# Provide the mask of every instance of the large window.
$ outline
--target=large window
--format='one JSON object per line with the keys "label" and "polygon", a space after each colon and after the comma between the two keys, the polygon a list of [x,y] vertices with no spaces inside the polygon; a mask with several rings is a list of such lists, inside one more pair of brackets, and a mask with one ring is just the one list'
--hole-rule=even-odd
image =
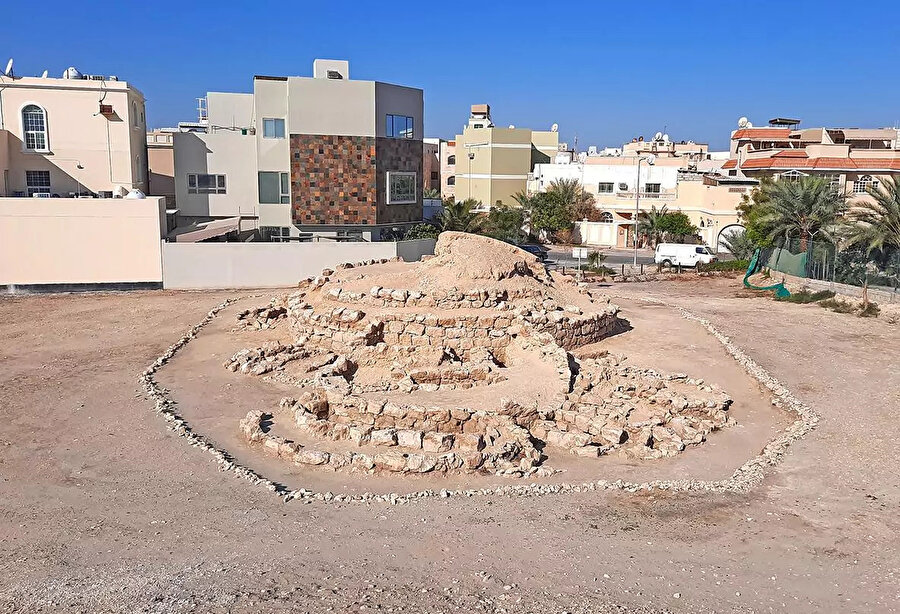
{"label": "large window", "polygon": [[604,223],[613,223],[614,219],[613,214],[607,211],[601,213],[599,217],[599,222]]}
{"label": "large window", "polygon": [[289,174],[286,172],[259,172],[258,177],[259,199],[259,203],[264,204],[290,204],[290,189]]}
{"label": "large window", "polygon": [[416,193],[416,182],[417,177],[415,172],[387,172],[387,200],[388,204],[411,204],[417,202]]}
{"label": "large window", "polygon": [[268,118],[263,118],[263,137],[268,138],[281,139],[285,138],[285,124],[284,119]]}
{"label": "large window", "polygon": [[226,194],[226,175],[198,174],[188,174],[188,194]]}
{"label": "large window", "polygon": [[387,137],[396,138],[403,138],[410,139],[414,138],[414,121],[412,117],[388,114],[386,117],[386,127],[385,132]]}
{"label": "large window", "polygon": [[860,194],[867,193],[869,189],[875,190],[878,188],[879,182],[870,175],[863,175],[854,180],[853,185],[853,192],[856,194]]}
{"label": "large window", "polygon": [[651,197],[658,197],[661,191],[661,183],[647,183],[644,187],[644,196]]}
{"label": "large window", "polygon": [[51,188],[50,177],[50,171],[46,170],[26,170],[26,177],[27,195],[30,197],[37,193],[50,193]]}
{"label": "large window", "polygon": [[614,189],[614,184],[611,182],[600,182],[598,186],[598,193],[613,193]]}
{"label": "large window", "polygon": [[780,174],[779,178],[780,180],[796,182],[807,175],[796,170],[790,170]]}
{"label": "large window", "polygon": [[46,115],[43,109],[36,105],[26,105],[22,111],[22,120],[25,143],[25,150],[46,151],[49,149],[48,144],[46,121]]}

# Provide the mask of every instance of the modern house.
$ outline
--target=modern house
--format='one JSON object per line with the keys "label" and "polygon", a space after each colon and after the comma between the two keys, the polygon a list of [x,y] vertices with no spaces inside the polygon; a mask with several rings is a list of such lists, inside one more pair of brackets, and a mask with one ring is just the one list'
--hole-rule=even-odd
{"label": "modern house", "polygon": [[515,206],[514,193],[526,190],[529,175],[536,164],[548,163],[554,160],[559,148],[558,133],[555,126],[549,131],[538,131],[512,126],[502,128],[494,126],[491,117],[490,106],[486,104],[472,105],[468,123],[454,141],[455,152],[447,163],[454,167],[453,181],[456,200],[473,199],[479,201],[486,210],[497,203]]}
{"label": "modern house", "polygon": [[225,231],[252,232],[267,240],[289,240],[310,237],[376,241],[422,220],[423,162],[423,90],[373,81],[350,79],[348,61],[315,60],[311,77],[254,76],[252,93],[209,93],[201,100],[199,121],[182,127],[174,139],[176,197],[179,225],[217,220]]}
{"label": "modern house", "polygon": [[900,131],[895,128],[827,128],[823,127],[800,129],[800,119],[773,118],[768,127],[755,127],[742,117],[736,130],[732,132],[730,142],[730,157],[722,167],[729,177],[757,178],[764,177],[795,179],[807,175],[826,177],[837,188],[857,198],[867,198],[867,188],[877,187],[886,177],[900,177]]}
{"label": "modern house", "polygon": [[599,155],[594,148],[568,162],[536,165],[529,183],[529,193],[547,191],[552,182],[562,179],[575,179],[594,197],[597,223],[582,226],[582,240],[590,244],[628,248],[634,241],[634,220],[636,207],[639,215],[654,207],[685,213],[698,228],[702,239],[708,245],[717,248],[721,232],[732,232],[738,225],[737,207],[742,197],[758,182],[754,179],[723,176],[717,170],[724,162],[725,155],[709,151],[707,145],[688,141],[675,143],[661,133],[649,141],[639,138],[611,151],[614,155]]}
{"label": "modern house", "polygon": [[41,77],[23,77],[0,74],[0,197],[121,197],[134,189],[148,191],[145,113],[144,96],[138,89],[114,76],[82,74],[74,68],[68,68],[60,78],[48,77],[46,71]]}

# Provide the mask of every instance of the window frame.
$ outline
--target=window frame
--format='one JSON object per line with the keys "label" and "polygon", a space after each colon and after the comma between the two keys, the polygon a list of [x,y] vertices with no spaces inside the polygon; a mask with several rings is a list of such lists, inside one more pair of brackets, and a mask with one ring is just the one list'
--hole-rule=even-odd
{"label": "window frame", "polygon": [[[418,189],[417,172],[413,171],[388,171],[386,175],[385,191],[386,189],[385,200],[386,204],[393,205],[416,204],[418,201]],[[412,177],[412,190],[403,195],[395,196],[392,190],[392,181],[396,178],[408,178]]]}
{"label": "window frame", "polygon": [[[227,183],[225,174],[197,173],[187,173],[187,193],[195,195],[222,195],[227,194]],[[207,186],[201,187],[200,177],[211,178],[216,178],[211,182],[207,179]],[[211,187],[209,183],[213,184]]]}
{"label": "window frame", "polygon": [[[291,204],[291,190],[289,173],[280,171],[258,171],[258,204]],[[278,196],[276,201],[263,200],[262,181],[264,176],[270,179],[272,175],[277,183],[277,190]]]}
{"label": "window frame", "polygon": [[[415,119],[410,116],[391,114],[385,114],[385,136],[389,138],[404,139],[411,140],[415,138]],[[403,130],[399,130],[395,120],[401,118],[404,120],[403,125],[405,126]]]}
{"label": "window frame", "polygon": [[[263,117],[263,139],[286,139],[286,127],[284,118],[270,118]],[[267,123],[272,122],[273,135],[269,135],[267,129]],[[280,136],[279,133],[279,125],[280,127]]]}
{"label": "window frame", "polygon": [[608,211],[604,211],[599,214],[599,223],[605,223],[609,224],[614,223],[614,215]]}
{"label": "window frame", "polygon": [[447,166],[451,165],[455,166],[456,162],[456,154],[452,154],[448,156],[447,161]]}
{"label": "window frame", "polygon": [[653,198],[658,196],[662,194],[662,190],[661,183],[645,183],[643,191],[641,195],[645,197]]}
{"label": "window frame", "polygon": [[455,175],[451,175],[450,177],[449,175],[446,182],[448,186],[455,186],[456,184],[456,179]]}
{"label": "window frame", "polygon": [[[615,189],[615,182],[598,182],[598,194],[610,194],[614,193]],[[603,186],[607,186],[610,188],[607,190],[603,189]]]}
{"label": "window frame", "polygon": [[[43,170],[25,170],[26,182],[26,193],[29,198],[32,198],[35,193],[52,193],[52,183],[51,171],[42,169]],[[30,178],[37,174],[46,175],[46,184],[42,181],[39,185],[36,183],[32,185]]]}
{"label": "window frame", "polygon": [[[21,107],[19,115],[22,129],[22,150],[26,152],[31,152],[46,153],[50,151],[49,142],[48,117],[46,109],[42,106],[34,102],[27,102]],[[26,112],[35,113],[29,109],[33,108],[40,112],[40,120],[42,128],[40,130],[30,129],[25,116]],[[29,137],[36,139],[38,135],[43,140],[42,147],[38,147],[35,140],[35,146],[29,146]]]}
{"label": "window frame", "polygon": [[880,183],[872,174],[865,174],[867,175],[858,176],[853,182],[853,194],[868,194],[868,187],[876,191],[879,187]]}

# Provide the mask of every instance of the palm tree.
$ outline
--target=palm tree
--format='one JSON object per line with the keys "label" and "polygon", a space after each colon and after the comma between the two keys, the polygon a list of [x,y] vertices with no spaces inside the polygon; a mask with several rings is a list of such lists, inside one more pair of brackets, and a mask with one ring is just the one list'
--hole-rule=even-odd
{"label": "palm tree", "polygon": [[479,208],[481,203],[474,199],[467,199],[463,201],[456,201],[449,199],[444,203],[444,207],[436,222],[442,231],[455,231],[473,233],[481,233],[485,227],[486,217],[472,210]]}
{"label": "palm tree", "polygon": [[572,179],[560,179],[552,181],[546,192],[549,197],[572,212],[573,219],[579,220],[590,216],[594,208],[594,199],[593,195],[585,191],[578,179]]}
{"label": "palm tree", "polygon": [[755,251],[756,247],[746,231],[739,231],[728,234],[722,234],[719,240],[719,245],[723,246],[738,260],[749,260]]}
{"label": "palm tree", "polygon": [[663,233],[662,223],[664,219],[668,214],[667,206],[665,204],[658,210],[655,205],[651,205],[651,210],[647,212],[642,212],[638,220],[637,227],[638,234],[646,237],[652,246],[659,242]]}
{"label": "palm tree", "polygon": [[870,199],[854,202],[848,214],[849,221],[848,244],[864,246],[868,255],[875,251],[883,252],[893,249],[900,249],[900,182],[889,177],[879,188],[869,190]]}
{"label": "palm tree", "polygon": [[833,232],[837,221],[847,209],[846,196],[835,189],[827,179],[814,176],[805,176],[796,181],[790,180],[780,180],[772,183],[767,189],[768,199],[761,220],[771,229],[769,239],[783,237],[788,239],[793,235],[800,235],[800,250],[806,250],[809,239],[819,233],[833,242]]}
{"label": "palm tree", "polygon": [[428,199],[440,199],[441,195],[440,190],[436,188],[428,188],[423,191],[423,198]]}

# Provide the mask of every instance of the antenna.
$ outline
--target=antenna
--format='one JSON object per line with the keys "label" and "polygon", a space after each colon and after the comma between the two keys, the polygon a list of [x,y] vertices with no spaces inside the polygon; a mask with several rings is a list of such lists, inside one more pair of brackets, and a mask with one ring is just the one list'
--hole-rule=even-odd
{"label": "antenna", "polygon": [[5,76],[9,76],[10,77],[14,76],[13,73],[13,58],[10,58],[6,66],[4,73]]}

